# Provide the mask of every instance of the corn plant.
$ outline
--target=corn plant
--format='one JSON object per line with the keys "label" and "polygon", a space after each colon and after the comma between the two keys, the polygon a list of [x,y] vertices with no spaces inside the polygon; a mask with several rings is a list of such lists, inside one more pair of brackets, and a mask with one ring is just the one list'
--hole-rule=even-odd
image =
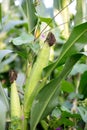
{"label": "corn plant", "polygon": [[[86,79],[87,75],[87,71],[86,58],[87,54],[86,50],[87,36],[87,23],[84,14],[82,4],[85,5],[86,3],[82,1],[77,0],[76,6],[77,10],[77,14],[70,17],[69,12],[69,7],[74,1],[63,1],[65,0],[60,1],[54,0],[54,9],[58,10],[57,14],[49,18],[44,16],[40,16],[40,13],[44,14],[41,8],[43,7],[44,12],[46,9],[42,1],[24,0],[21,4],[13,9],[8,6],[9,10],[11,8],[10,16],[12,20],[14,17],[14,22],[9,20],[5,22],[2,18],[6,13],[3,8],[2,8],[4,4],[0,3],[0,27],[2,36],[1,40],[1,44],[2,44],[10,39],[8,46],[7,45],[0,47],[0,71],[1,75],[0,80],[1,80],[0,87],[0,94],[1,98],[0,103],[2,107],[0,109],[0,113],[3,120],[0,120],[0,129],[5,130],[41,130],[39,129],[48,130],[65,130],[76,129],[87,130],[87,102],[86,87],[87,83]],[[63,18],[63,24],[59,25],[56,21],[57,16],[61,14]],[[4,89],[5,87],[8,91],[8,95],[5,94]],[[16,15],[16,11],[20,11],[19,15]],[[64,29],[61,32],[61,27],[63,25]],[[85,22],[81,21],[85,18]],[[12,0],[10,5],[13,5]],[[9,26],[10,22],[12,26]],[[43,27],[45,23],[45,27],[41,28]],[[21,71],[23,75],[20,74]],[[4,114],[1,113],[2,110]],[[82,122],[82,126],[80,125]]]}

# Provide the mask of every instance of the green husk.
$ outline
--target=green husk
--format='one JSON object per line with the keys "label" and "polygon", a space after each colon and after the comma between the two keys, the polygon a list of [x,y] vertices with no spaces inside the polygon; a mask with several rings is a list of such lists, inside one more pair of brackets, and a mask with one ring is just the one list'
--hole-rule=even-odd
{"label": "green husk", "polygon": [[49,60],[50,48],[47,42],[46,41],[38,54],[37,59],[31,71],[30,78],[27,83],[26,85],[24,99],[24,109],[25,117],[28,118],[29,114],[32,104],[33,101],[36,94],[38,90],[38,87],[40,86],[37,86],[41,78],[42,73],[43,69],[43,68],[47,66]]}
{"label": "green husk", "polygon": [[18,94],[16,85],[16,81],[14,81],[11,85],[11,129],[14,130],[14,129],[17,130],[21,130],[21,124],[20,126],[21,119],[20,121],[21,117],[21,111],[20,102]]}

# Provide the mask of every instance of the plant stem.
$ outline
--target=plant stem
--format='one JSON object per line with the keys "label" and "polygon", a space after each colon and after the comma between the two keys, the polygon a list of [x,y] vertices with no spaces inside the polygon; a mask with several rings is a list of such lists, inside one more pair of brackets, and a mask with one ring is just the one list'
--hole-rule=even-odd
{"label": "plant stem", "polygon": [[24,130],[27,130],[28,128],[28,119],[26,117],[24,120]]}

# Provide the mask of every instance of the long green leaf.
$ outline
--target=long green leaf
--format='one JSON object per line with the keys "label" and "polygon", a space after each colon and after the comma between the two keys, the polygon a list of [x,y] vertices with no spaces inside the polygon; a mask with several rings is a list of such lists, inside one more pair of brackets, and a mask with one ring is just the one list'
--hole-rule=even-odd
{"label": "long green leaf", "polygon": [[0,85],[0,130],[5,130],[6,116],[6,112],[9,111],[9,103],[3,88],[1,82]]}
{"label": "long green leaf", "polygon": [[71,49],[73,48],[75,43],[79,42],[80,43],[81,42],[85,44],[84,39],[85,39],[85,35],[87,32],[87,22],[85,23],[84,23],[75,27],[72,32],[69,38],[65,44],[64,45],[61,52],[59,57],[57,61],[54,63],[45,68],[46,73],[47,75],[45,76],[49,76],[49,75],[54,69],[56,67],[60,65],[66,61],[67,57],[71,56],[72,54],[76,54],[75,53],[80,51],[80,50],[84,47],[79,44],[78,47],[78,49],[74,48],[75,49]]}
{"label": "long green leaf", "polygon": [[[56,90],[56,91],[49,102],[41,118],[42,119],[48,115],[53,109],[54,108],[56,107],[59,102],[58,101],[58,97],[59,89]],[[83,54],[85,56],[87,56],[87,55],[86,51],[85,54],[84,52],[80,52],[80,54]],[[77,55],[77,54],[76,53],[76,55]]]}
{"label": "long green leaf", "polygon": [[1,8],[2,4],[0,2],[0,28],[1,30],[2,22],[2,6]]}
{"label": "long green leaf", "polygon": [[[63,12],[62,13],[62,17],[64,22],[67,21],[71,20],[69,18],[69,9],[67,8],[65,8]],[[69,36],[69,23],[68,22],[64,25],[64,29],[63,34],[65,38],[68,38]],[[62,2],[62,8],[66,7],[67,6],[70,2],[70,0],[64,1],[66,0],[61,0]]]}
{"label": "long green leaf", "polygon": [[[87,84],[87,71],[85,71],[81,76],[79,88],[79,93],[83,95],[85,99],[86,97],[87,99],[87,86],[86,88]],[[87,70],[87,69],[86,68],[86,70]]]}
{"label": "long green leaf", "polygon": [[0,130],[5,130],[6,117],[6,108],[4,103],[3,105],[3,102],[0,98]]}
{"label": "long green leaf", "polygon": [[1,82],[0,84],[0,95],[2,99],[4,105],[6,106],[8,112],[9,108],[9,103],[6,95],[3,88]]}
{"label": "long green leaf", "polygon": [[81,0],[82,1],[77,0],[76,9],[75,21],[75,25],[81,24],[83,19],[83,1]]}
{"label": "long green leaf", "polygon": [[[59,91],[59,90],[58,88],[50,100],[44,112],[41,117],[41,120],[45,118],[51,111],[52,113],[52,111],[59,103],[58,97]],[[44,97],[43,96],[43,98],[44,98]]]}
{"label": "long green leaf", "polygon": [[59,86],[60,83],[65,76],[66,78],[66,76],[70,71],[75,63],[81,58],[82,54],[77,54],[75,55],[70,57],[67,61],[63,70],[59,76],[55,79],[53,80],[44,87],[37,96],[36,99],[33,104],[31,111],[31,118],[30,122],[31,130],[35,130],[35,128],[42,116],[44,111],[45,111],[46,108],[49,102],[49,100],[50,102],[54,94],[57,90]]}
{"label": "long green leaf", "polygon": [[35,14],[36,13],[35,10],[33,2],[33,0],[26,0],[27,14],[28,21],[29,27],[29,32],[33,32],[36,24],[37,22],[37,18]]}

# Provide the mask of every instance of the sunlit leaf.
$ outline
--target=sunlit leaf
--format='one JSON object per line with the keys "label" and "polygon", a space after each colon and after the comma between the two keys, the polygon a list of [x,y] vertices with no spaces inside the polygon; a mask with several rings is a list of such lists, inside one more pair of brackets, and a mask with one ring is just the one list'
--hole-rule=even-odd
{"label": "sunlit leaf", "polygon": [[0,98],[0,130],[5,130],[5,126],[6,118],[6,108],[4,103],[3,105],[3,102]]}
{"label": "sunlit leaf", "polygon": [[14,45],[20,45],[27,44],[31,43],[34,39],[34,36],[32,35],[28,35],[28,34],[24,32],[18,37],[13,39],[12,41]]}
{"label": "sunlit leaf", "polygon": [[60,109],[57,107],[52,111],[52,112],[51,116],[54,117],[59,118],[61,115],[62,114]]}
{"label": "sunlit leaf", "polygon": [[[53,23],[49,21],[53,20],[50,18],[39,17],[41,21],[41,22],[45,22],[47,25],[48,23],[50,27],[53,27]],[[49,24],[49,23],[50,23],[51,24]]]}
{"label": "sunlit leaf", "polygon": [[79,73],[82,74],[87,70],[87,65],[85,64],[76,64],[70,74],[71,75],[75,75]]}
{"label": "sunlit leaf", "polygon": [[7,54],[12,53],[12,51],[10,50],[0,50],[0,63],[1,61]]}
{"label": "sunlit leaf", "polygon": [[9,108],[9,104],[8,99],[3,88],[1,82],[0,84],[0,96],[2,100],[4,105],[6,106],[8,112]]}
{"label": "sunlit leaf", "polygon": [[85,108],[81,106],[80,107],[79,105],[78,110],[84,122],[87,123],[87,108]]}
{"label": "sunlit leaf", "polygon": [[2,86],[0,82],[0,130],[5,130],[6,116],[6,112],[9,111],[9,104],[8,99]]}
{"label": "sunlit leaf", "polygon": [[74,87],[70,82],[63,80],[61,84],[61,89],[62,91],[70,93],[74,91]]}
{"label": "sunlit leaf", "polygon": [[0,63],[0,73],[3,72],[7,71],[8,69],[9,71],[9,64],[13,62],[16,58],[17,55],[16,54],[12,54],[10,57],[4,60]]}
{"label": "sunlit leaf", "polygon": [[15,26],[23,25],[27,23],[26,21],[22,20],[10,20],[9,22],[4,25],[3,30],[4,31],[9,31],[14,28],[15,28]]}

